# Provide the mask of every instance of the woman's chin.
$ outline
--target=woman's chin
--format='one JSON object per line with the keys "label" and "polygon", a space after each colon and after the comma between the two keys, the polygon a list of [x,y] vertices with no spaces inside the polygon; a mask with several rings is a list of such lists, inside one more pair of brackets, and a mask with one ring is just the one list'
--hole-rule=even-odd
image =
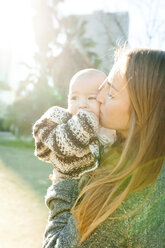
{"label": "woman's chin", "polygon": [[107,126],[107,124],[100,116],[100,125],[105,128],[109,129],[113,129],[115,128],[110,125],[108,124]]}
{"label": "woman's chin", "polygon": [[101,117],[100,115],[100,125],[103,127],[107,128],[106,124],[102,118]]}

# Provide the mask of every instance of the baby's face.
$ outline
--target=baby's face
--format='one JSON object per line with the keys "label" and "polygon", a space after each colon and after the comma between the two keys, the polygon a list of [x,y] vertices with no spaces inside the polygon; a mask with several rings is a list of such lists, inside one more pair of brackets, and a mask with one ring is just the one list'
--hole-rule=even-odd
{"label": "baby's face", "polygon": [[100,104],[98,103],[96,99],[99,86],[101,85],[104,80],[105,80],[106,76],[102,75],[99,75],[90,77],[78,78],[73,81],[70,87],[68,99],[68,111],[73,115],[80,109],[84,109],[94,113],[98,118],[99,116],[100,108]]}

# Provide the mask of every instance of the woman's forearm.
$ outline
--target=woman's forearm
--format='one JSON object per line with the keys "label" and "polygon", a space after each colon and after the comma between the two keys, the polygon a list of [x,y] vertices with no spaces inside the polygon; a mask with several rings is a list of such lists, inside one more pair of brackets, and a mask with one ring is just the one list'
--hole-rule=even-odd
{"label": "woman's forearm", "polygon": [[78,180],[74,179],[61,179],[60,181],[53,185],[48,188],[47,194],[45,200],[46,204],[49,209],[48,223],[46,227],[44,237],[43,244],[42,248],[69,248],[76,247],[77,241],[77,233],[76,224],[72,214],[71,215],[70,211],[78,195]]}

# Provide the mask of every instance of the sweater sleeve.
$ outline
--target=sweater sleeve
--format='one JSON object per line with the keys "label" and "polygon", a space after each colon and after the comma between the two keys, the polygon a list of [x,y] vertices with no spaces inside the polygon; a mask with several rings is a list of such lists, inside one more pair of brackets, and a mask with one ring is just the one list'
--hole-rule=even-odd
{"label": "sweater sleeve", "polygon": [[41,132],[46,129],[47,129],[47,132],[50,132],[53,128],[53,130],[58,126],[56,125],[61,124],[66,122],[71,118],[71,114],[65,109],[58,106],[53,106],[44,113],[39,120],[37,120],[35,124],[33,126],[33,131],[32,129],[34,140],[35,138],[35,155],[41,160],[47,162],[51,162],[50,159],[50,155],[52,151],[47,145],[46,147],[46,143],[42,142],[40,138],[38,136],[39,131],[41,131]]}
{"label": "sweater sleeve", "polygon": [[38,127],[37,132],[37,136],[42,142],[42,143],[57,155],[60,156],[73,156],[82,157],[90,152],[89,146],[90,140],[96,137],[96,132],[98,128],[98,121],[97,117],[93,114],[83,110],[79,110],[77,114],[76,114],[70,119],[65,123],[64,123],[57,125],[43,125],[42,123],[41,127]]}
{"label": "sweater sleeve", "polygon": [[45,201],[49,211],[48,223],[46,227],[44,237],[43,244],[42,248],[71,248],[76,247],[77,241],[77,235],[78,233],[76,229],[76,224],[73,216],[70,211],[78,195],[78,184],[79,180],[71,179],[62,179],[55,184],[50,186],[48,189]]}
{"label": "sweater sleeve", "polygon": [[[37,134],[38,134],[36,130],[37,129],[41,129],[42,127],[49,126],[50,129],[52,125],[54,129],[56,124],[54,122],[46,120],[43,120],[42,123],[38,124],[37,128],[34,126],[33,128],[34,132],[33,131],[33,136],[35,140],[35,153],[34,151],[35,156],[36,156],[41,160],[47,162],[51,163],[50,162],[50,156],[51,152],[52,152],[50,148],[48,147],[39,139]],[[34,133],[35,131],[35,134]]]}

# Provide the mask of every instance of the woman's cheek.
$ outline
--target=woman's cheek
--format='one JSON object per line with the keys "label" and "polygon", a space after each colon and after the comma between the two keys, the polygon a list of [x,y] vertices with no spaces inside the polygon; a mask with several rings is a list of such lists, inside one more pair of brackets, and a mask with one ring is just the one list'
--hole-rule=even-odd
{"label": "woman's cheek", "polygon": [[105,115],[106,121],[109,125],[110,128],[118,130],[124,130],[128,129],[129,123],[129,106],[123,101],[118,100],[114,100],[107,104],[106,109],[107,107]]}
{"label": "woman's cheek", "polygon": [[108,128],[114,128],[120,119],[120,106],[117,101],[113,101],[111,100],[110,102],[110,100],[106,103],[105,107],[104,112],[105,123],[106,122],[108,126],[109,124]]}
{"label": "woman's cheek", "polygon": [[91,103],[89,107],[92,112],[98,116],[96,117],[99,117],[100,111],[100,103],[96,102],[92,102],[94,103]]}
{"label": "woman's cheek", "polygon": [[106,105],[104,106],[106,106],[105,110],[105,114],[108,116],[112,115],[114,110],[116,109],[116,104],[115,103],[111,101],[107,101]]}

